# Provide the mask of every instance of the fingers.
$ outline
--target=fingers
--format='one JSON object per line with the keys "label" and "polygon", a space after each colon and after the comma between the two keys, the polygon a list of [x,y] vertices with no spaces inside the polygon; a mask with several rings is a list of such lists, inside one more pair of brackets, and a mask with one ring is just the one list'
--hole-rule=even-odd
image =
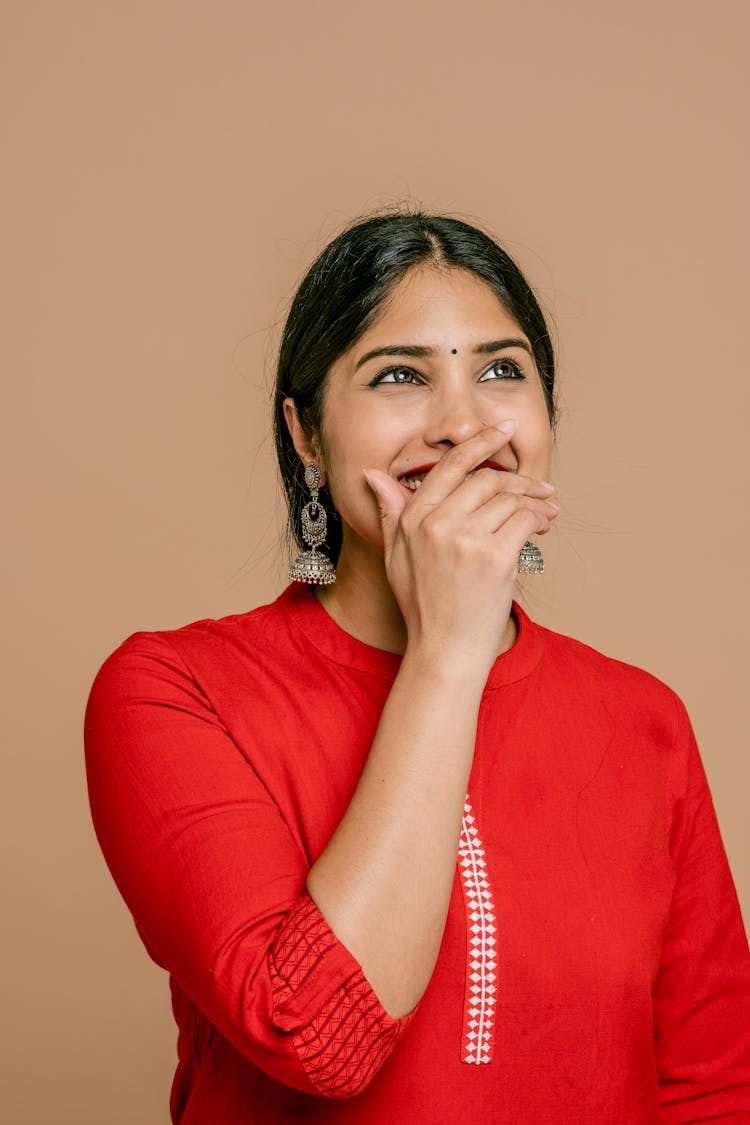
{"label": "fingers", "polygon": [[476,534],[464,529],[455,535],[453,541],[456,557],[461,560],[472,560],[472,565],[480,567],[478,573],[486,566],[511,580],[515,580],[521,548],[533,536],[542,536],[551,528],[551,521],[543,514],[524,507],[520,507],[509,513],[505,510],[494,532],[489,534]]}
{"label": "fingers", "polygon": [[528,512],[535,522],[531,523],[527,534],[545,535],[550,529],[551,524],[559,512],[559,507],[548,500],[540,500],[508,493],[501,493],[492,498],[474,512],[471,518],[471,526],[477,534],[493,534],[509,522],[516,513]]}
{"label": "fingers", "polygon": [[386,553],[388,554],[393,541],[400,516],[409,498],[404,489],[396,480],[383,471],[376,469],[363,469],[366,481],[374,494],[378,505]]}
{"label": "fingers", "polygon": [[[493,491],[497,492],[497,485],[504,491],[513,492],[547,500],[554,491],[554,486],[548,482],[507,472],[500,474],[502,481],[494,480],[495,487]],[[482,468],[477,475],[484,475],[496,471]]]}
{"label": "fingers", "polygon": [[481,467],[486,461],[502,464],[502,451],[516,432],[516,423],[510,420],[501,427],[487,427],[471,438],[451,448],[428,473],[418,491],[410,494],[391,475],[376,469],[363,470],[365,477],[376,498],[380,516],[386,560],[390,559],[398,534],[403,533],[416,543],[422,529],[430,540],[446,542],[458,534],[465,543],[473,536],[492,536],[505,525],[511,523],[526,534],[546,534],[560,509],[550,498],[553,488],[549,483],[499,468]]}
{"label": "fingers", "polygon": [[409,498],[408,511],[404,518],[412,526],[423,521],[436,522],[447,529],[451,526],[480,534],[492,534],[516,511],[527,508],[539,518],[534,532],[545,534],[560,508],[549,498],[554,488],[549,483],[498,468],[480,467],[486,461],[496,461],[499,454],[498,439],[506,445],[515,431],[515,422],[510,422],[510,430],[502,431],[495,427],[485,430],[450,450],[427,475],[417,493]]}
{"label": "fingers", "polygon": [[510,420],[498,426],[492,426],[482,429],[479,433],[455,446],[442,456],[440,460],[427,475],[419,491],[420,506],[426,507],[439,504],[465,481],[467,475],[477,469],[485,461],[496,459],[511,440],[517,428],[514,420]]}
{"label": "fingers", "polygon": [[443,553],[447,548],[454,549],[465,559],[475,554],[481,557],[494,555],[514,565],[521,547],[529,535],[546,535],[560,509],[547,501],[507,492],[497,494],[479,508],[467,514],[457,514],[449,509],[448,501],[429,512],[420,523],[420,533],[433,549]]}
{"label": "fingers", "polygon": [[516,511],[526,508],[540,517],[538,533],[542,534],[549,530],[550,523],[559,512],[559,506],[549,498],[551,486],[517,475],[490,469],[481,469],[472,477],[457,487],[439,507],[430,510],[426,518],[450,520],[479,534],[493,534]]}
{"label": "fingers", "polygon": [[557,511],[557,506],[551,499],[551,495],[554,490],[553,486],[547,482],[505,471],[488,468],[480,468],[463,480],[443,502],[440,506],[441,510],[467,515],[481,507],[499,495],[511,495],[543,501],[551,505]]}

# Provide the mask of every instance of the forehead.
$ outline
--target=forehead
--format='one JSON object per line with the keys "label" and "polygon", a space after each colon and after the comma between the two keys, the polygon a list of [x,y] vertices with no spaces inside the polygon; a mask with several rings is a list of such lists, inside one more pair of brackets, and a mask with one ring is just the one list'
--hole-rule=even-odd
{"label": "forehead", "polygon": [[402,342],[424,343],[439,347],[445,344],[450,336],[453,347],[468,346],[480,340],[492,338],[499,330],[512,330],[514,335],[523,335],[522,330],[487,282],[465,268],[415,267],[396,283],[373,322],[357,343],[354,350],[359,350],[374,343],[387,342],[394,332]]}

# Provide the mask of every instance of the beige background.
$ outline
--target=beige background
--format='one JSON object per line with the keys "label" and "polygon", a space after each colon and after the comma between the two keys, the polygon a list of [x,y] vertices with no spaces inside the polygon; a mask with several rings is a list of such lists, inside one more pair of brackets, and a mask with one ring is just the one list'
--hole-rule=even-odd
{"label": "beige background", "polygon": [[564,512],[547,544],[548,575],[528,585],[527,606],[540,620],[656,673],[681,692],[694,718],[745,912],[750,905],[747,799],[747,333],[747,4],[674,0],[570,0],[566,3],[290,3],[70,0],[2,4],[3,162],[3,395],[6,527],[3,632],[7,643],[4,796],[4,1014],[5,1120],[15,1124],[164,1124],[175,1047],[165,976],[148,962],[98,851],[88,817],[81,751],[82,712],[90,681],[105,655],[132,631],[242,611],[274,596],[283,584],[266,394],[279,320],[305,265],[341,224],[365,209],[405,199],[488,223],[527,269],[558,326],[563,392],[557,481]]}

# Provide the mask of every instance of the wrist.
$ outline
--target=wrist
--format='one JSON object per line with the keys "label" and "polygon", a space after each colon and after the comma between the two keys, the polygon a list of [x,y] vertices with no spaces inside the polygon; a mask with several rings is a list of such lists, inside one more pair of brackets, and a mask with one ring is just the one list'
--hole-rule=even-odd
{"label": "wrist", "polygon": [[481,695],[495,658],[487,653],[469,648],[463,649],[439,639],[420,638],[420,640],[408,640],[401,667],[401,674],[427,680],[436,691],[457,690],[468,692],[474,691]]}

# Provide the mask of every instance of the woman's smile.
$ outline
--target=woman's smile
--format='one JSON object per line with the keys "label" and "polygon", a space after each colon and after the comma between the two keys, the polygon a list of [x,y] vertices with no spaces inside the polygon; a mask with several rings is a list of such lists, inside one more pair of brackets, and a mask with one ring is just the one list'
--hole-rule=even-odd
{"label": "woman's smile", "polygon": [[515,419],[517,429],[510,444],[498,443],[498,459],[487,458],[482,467],[510,471],[545,480],[549,475],[551,430],[545,396],[528,339],[487,283],[464,269],[414,268],[396,285],[381,314],[351,349],[331,366],[327,379],[319,448],[316,452],[343,526],[342,563],[351,549],[359,552],[365,543],[380,549],[382,544],[377,506],[362,471],[374,467],[386,472],[412,494],[419,489],[424,478],[448,450],[487,427]]}
{"label": "woman's smile", "polygon": [[[435,465],[435,461],[433,463],[420,467],[398,478],[400,483],[410,491],[416,491],[428,473]],[[486,460],[479,465],[477,469],[467,474],[465,479],[469,479],[474,473],[480,469],[487,468],[499,471],[509,471],[507,467],[490,460]]]}

